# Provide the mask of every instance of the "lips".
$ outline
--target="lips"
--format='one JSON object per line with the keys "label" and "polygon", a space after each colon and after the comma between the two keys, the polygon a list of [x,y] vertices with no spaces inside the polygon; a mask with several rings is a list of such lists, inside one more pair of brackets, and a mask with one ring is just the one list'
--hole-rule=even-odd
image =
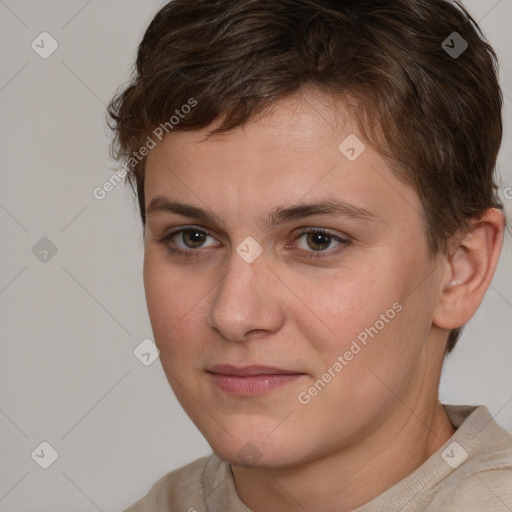
{"label": "lips", "polygon": [[219,365],[214,365],[207,370],[211,373],[224,375],[239,376],[270,375],[284,375],[303,374],[296,370],[288,370],[280,368],[260,365],[253,365],[242,367],[238,367],[227,364],[223,364]]}
{"label": "lips", "polygon": [[253,365],[242,367],[237,367],[232,365],[225,364],[211,366],[208,371],[217,387],[224,392],[231,395],[259,395],[274,390],[305,376],[306,375],[297,371],[274,367],[257,365]]}

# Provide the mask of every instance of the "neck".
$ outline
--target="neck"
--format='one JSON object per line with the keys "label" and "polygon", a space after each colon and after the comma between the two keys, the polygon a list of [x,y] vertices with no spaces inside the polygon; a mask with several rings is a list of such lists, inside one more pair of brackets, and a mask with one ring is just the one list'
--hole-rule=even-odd
{"label": "neck", "polygon": [[255,512],[273,511],[290,512],[300,510],[316,510],[320,508],[324,512],[349,512],[367,503],[411,473],[440,448],[454,433],[454,429],[443,407],[435,397],[427,407],[423,404],[411,411],[402,403],[398,404],[396,414],[392,415],[387,423],[353,446],[292,468],[254,468],[232,467],[236,490],[241,500]]}

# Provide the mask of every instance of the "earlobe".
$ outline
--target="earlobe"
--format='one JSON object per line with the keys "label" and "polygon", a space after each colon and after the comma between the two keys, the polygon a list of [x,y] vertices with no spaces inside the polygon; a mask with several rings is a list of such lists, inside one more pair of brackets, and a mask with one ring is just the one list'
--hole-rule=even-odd
{"label": "earlobe", "polygon": [[433,316],[433,324],[438,327],[446,329],[454,329],[463,325],[471,318],[480,305],[493,277],[499,258],[502,246],[505,220],[503,214],[500,210],[491,208],[479,219],[473,220],[464,234],[452,238],[452,250],[445,260],[445,272],[440,288],[438,305]]}

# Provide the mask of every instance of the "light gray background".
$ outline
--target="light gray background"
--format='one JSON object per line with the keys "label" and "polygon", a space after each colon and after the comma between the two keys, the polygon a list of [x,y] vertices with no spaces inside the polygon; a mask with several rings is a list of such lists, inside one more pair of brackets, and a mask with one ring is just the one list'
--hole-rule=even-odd
{"label": "light gray background", "polygon": [[[2,236],[0,283],[0,324],[2,339],[0,365],[0,511],[16,512],[119,511],[134,502],[163,474],[210,452],[209,446],[179,406],[168,385],[158,360],[146,368],[132,353],[143,339],[152,337],[146,309],[142,277],[143,245],[140,217],[130,189],[121,183],[101,201],[94,198],[92,192],[109,178],[115,163],[108,158],[109,132],[104,122],[105,107],[116,88],[128,79],[143,32],[163,2],[155,0],[0,0],[1,60],[0,73],[1,143],[0,225]],[[485,404],[501,425],[512,431],[512,250],[508,234],[501,261],[485,301],[466,329],[453,355],[446,361],[440,396],[444,403]],[[482,26],[501,59],[501,82],[504,90],[506,130],[499,161],[503,198],[506,187],[512,187],[512,31],[512,0],[473,0],[464,2]],[[42,441],[47,441],[58,451],[58,459],[45,471],[30,456]],[[42,31],[48,31],[60,46],[48,59],[42,59],[30,46]],[[43,236],[54,242],[58,252],[44,264],[31,250]],[[508,189],[507,211],[512,223],[512,189]]]}

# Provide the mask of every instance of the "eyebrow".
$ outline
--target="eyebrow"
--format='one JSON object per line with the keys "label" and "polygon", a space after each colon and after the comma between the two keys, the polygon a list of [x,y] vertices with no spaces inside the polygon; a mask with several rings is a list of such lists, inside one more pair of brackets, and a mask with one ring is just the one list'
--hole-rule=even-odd
{"label": "eyebrow", "polygon": [[[338,216],[353,219],[370,221],[378,219],[378,215],[373,212],[361,207],[357,207],[348,203],[341,201],[328,198],[320,201],[305,203],[301,203],[284,207],[277,207],[268,212],[266,218],[262,223],[269,229],[277,225],[306,218],[314,215],[333,216]],[[193,205],[176,201],[164,196],[159,195],[153,198],[146,209],[146,217],[160,213],[175,214],[196,219],[203,222],[214,222],[225,227],[225,224],[214,212],[207,208],[203,209]]]}

